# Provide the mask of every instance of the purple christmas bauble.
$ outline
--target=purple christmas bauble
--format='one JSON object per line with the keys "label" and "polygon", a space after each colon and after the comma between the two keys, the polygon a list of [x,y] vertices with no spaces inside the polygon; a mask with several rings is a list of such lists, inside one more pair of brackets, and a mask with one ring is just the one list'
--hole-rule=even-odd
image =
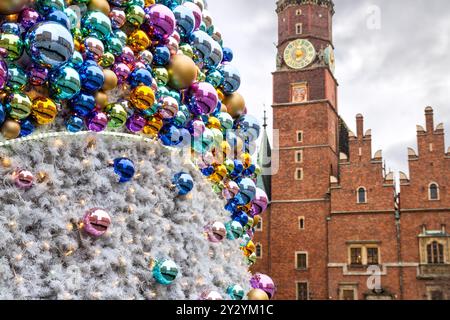
{"label": "purple christmas bauble", "polygon": [[148,33],[152,35],[156,40],[165,40],[175,31],[176,21],[174,14],[169,8],[161,4],[157,4],[150,7],[146,8],[146,21],[143,26],[144,30]]}
{"label": "purple christmas bauble", "polygon": [[27,30],[33,26],[37,23],[41,21],[42,18],[39,13],[35,10],[31,8],[24,8],[20,13],[18,21],[19,21],[23,28]]}
{"label": "purple christmas bauble", "polygon": [[187,99],[186,104],[191,112],[195,115],[208,115],[212,113],[215,109],[218,103],[218,97],[217,92],[214,87],[210,84],[206,82],[198,82],[191,85],[186,94]]}
{"label": "purple christmas bauble", "polygon": [[37,64],[33,64],[29,66],[27,70],[28,80],[30,84],[36,86],[40,86],[44,85],[48,78],[49,73],[48,69]]}
{"label": "purple christmas bauble", "polygon": [[118,63],[113,66],[112,70],[116,75],[118,79],[118,83],[121,84],[125,83],[127,80],[127,79],[131,72],[130,68],[125,64],[123,63]]}
{"label": "purple christmas bauble", "polygon": [[268,199],[267,195],[264,190],[260,189],[261,188],[256,188],[256,193],[255,197],[251,202],[252,204],[251,211],[250,211],[252,216],[258,215],[262,213],[267,209],[268,203]]}
{"label": "purple christmas bauble", "polygon": [[8,72],[7,65],[0,57],[0,90],[3,89],[6,84],[8,80]]}
{"label": "purple christmas bauble", "polygon": [[32,187],[34,181],[34,177],[32,173],[30,171],[26,170],[21,170],[17,172],[16,172],[14,176],[14,181],[17,188],[26,190]]}
{"label": "purple christmas bauble", "polygon": [[251,278],[250,283],[253,289],[260,289],[266,292],[269,297],[269,299],[273,298],[274,295],[276,291],[276,288],[274,283],[272,279],[268,276],[264,274],[258,273],[257,273]]}
{"label": "purple christmas bauble", "polygon": [[147,123],[147,121],[144,117],[139,114],[134,114],[134,115],[130,117],[127,121],[126,126],[128,130],[134,133],[136,133],[142,131],[144,127]]}
{"label": "purple christmas bauble", "polygon": [[92,131],[96,132],[100,132],[106,129],[108,122],[108,118],[106,114],[102,112],[95,112],[87,121],[86,125],[89,130]]}

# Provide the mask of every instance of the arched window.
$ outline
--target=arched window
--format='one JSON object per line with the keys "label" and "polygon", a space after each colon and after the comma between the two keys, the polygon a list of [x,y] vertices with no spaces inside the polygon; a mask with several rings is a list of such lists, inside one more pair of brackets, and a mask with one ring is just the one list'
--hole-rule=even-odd
{"label": "arched window", "polygon": [[439,200],[439,188],[438,184],[433,182],[429,186],[429,200]]}
{"label": "arched window", "polygon": [[427,260],[429,264],[444,264],[444,246],[436,241],[433,241],[433,242],[427,245]]}
{"label": "arched window", "polygon": [[367,193],[365,188],[364,187],[360,187],[357,191],[357,202],[363,204],[363,203],[367,203]]}

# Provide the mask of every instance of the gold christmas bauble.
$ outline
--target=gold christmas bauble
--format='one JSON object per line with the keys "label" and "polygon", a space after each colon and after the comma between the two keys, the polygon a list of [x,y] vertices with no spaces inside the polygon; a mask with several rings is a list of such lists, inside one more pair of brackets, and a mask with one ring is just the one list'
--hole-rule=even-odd
{"label": "gold christmas bauble", "polygon": [[223,104],[225,104],[227,108],[228,113],[234,118],[238,117],[244,112],[245,108],[245,101],[243,97],[239,93],[235,92],[235,93],[225,97],[223,101]]}
{"label": "gold christmas bauble", "polygon": [[14,139],[18,137],[20,133],[21,128],[19,123],[13,120],[6,120],[3,125],[1,129],[1,132],[5,139]]}
{"label": "gold christmas bauble", "polygon": [[266,292],[260,289],[251,289],[247,294],[248,300],[269,300],[269,298]]}
{"label": "gold christmas bauble", "polygon": [[171,60],[170,65],[168,69],[170,80],[171,86],[177,89],[185,89],[193,83],[197,77],[197,68],[193,60],[186,56],[181,54],[176,54]]}
{"label": "gold christmas bauble", "polygon": [[29,1],[30,0],[1,0],[0,3],[0,13],[1,15],[5,15],[14,14],[20,12]]}
{"label": "gold christmas bauble", "polygon": [[116,74],[112,71],[108,69],[104,69],[103,72],[105,80],[103,85],[103,89],[104,91],[108,91],[116,88],[118,84],[118,79]]}
{"label": "gold christmas bauble", "polygon": [[111,10],[110,6],[107,0],[92,0],[89,2],[88,9],[91,11],[99,11],[103,13],[107,16],[108,16]]}
{"label": "gold christmas bauble", "polygon": [[108,97],[104,92],[100,91],[96,93],[95,99],[97,104],[103,108],[108,104]]}

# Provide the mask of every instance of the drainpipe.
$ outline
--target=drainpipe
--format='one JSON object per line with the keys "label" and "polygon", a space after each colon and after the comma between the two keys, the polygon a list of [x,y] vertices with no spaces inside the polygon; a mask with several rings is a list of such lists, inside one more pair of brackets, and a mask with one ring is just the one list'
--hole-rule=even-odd
{"label": "drainpipe", "polygon": [[404,300],[404,289],[403,285],[404,277],[403,263],[401,247],[401,222],[400,199],[400,193],[396,193],[394,197],[395,201],[395,221],[396,227],[397,249],[397,253],[399,265],[399,282],[400,296],[400,300]]}

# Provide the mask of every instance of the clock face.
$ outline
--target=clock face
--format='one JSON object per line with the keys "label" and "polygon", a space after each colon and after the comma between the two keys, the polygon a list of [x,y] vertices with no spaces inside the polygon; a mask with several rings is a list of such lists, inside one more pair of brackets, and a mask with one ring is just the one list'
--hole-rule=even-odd
{"label": "clock face", "polygon": [[303,39],[299,39],[289,43],[284,52],[284,59],[286,63],[290,68],[297,69],[302,69],[306,67],[311,64],[314,60],[316,56],[316,51],[313,45],[310,41]]}
{"label": "clock face", "polygon": [[325,62],[329,67],[332,73],[336,72],[335,71],[335,60],[334,51],[331,45],[330,45],[325,49],[324,54]]}

